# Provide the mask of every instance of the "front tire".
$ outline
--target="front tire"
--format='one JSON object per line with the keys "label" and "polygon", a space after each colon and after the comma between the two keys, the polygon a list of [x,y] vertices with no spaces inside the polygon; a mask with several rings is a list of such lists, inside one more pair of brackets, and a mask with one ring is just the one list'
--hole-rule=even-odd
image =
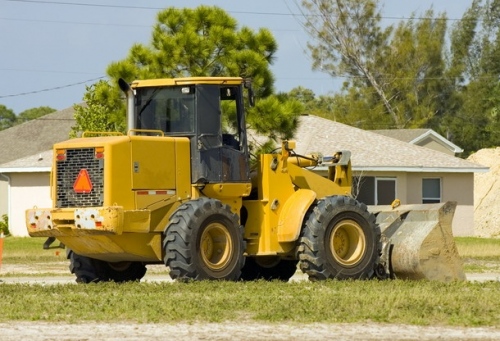
{"label": "front tire", "polygon": [[206,198],[200,198],[188,202],[180,206],[172,216],[168,225],[165,230],[163,246],[165,253],[164,263],[170,268],[170,277],[175,280],[229,280],[234,281],[239,279],[245,259],[243,255],[245,248],[243,237],[243,229],[236,214],[232,213],[230,207],[222,203],[218,200]]}
{"label": "front tire", "polygon": [[375,222],[375,216],[367,211],[367,206],[349,197],[341,196],[331,196],[323,199],[310,211],[303,230],[298,253],[300,261],[299,265],[302,271],[308,275],[310,280],[344,279],[368,279],[373,277],[378,264],[381,251],[381,235],[380,228]]}

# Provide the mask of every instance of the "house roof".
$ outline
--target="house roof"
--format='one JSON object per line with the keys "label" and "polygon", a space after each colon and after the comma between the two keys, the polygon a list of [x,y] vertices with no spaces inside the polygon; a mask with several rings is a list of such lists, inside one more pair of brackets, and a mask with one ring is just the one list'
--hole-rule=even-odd
{"label": "house roof", "polygon": [[[341,150],[350,150],[353,169],[359,171],[437,172],[464,173],[489,171],[487,167],[431,149],[411,144],[373,132],[360,129],[319,117],[306,115],[299,118],[299,125],[294,139],[296,143],[296,153],[301,154],[321,153],[325,156],[330,156]],[[0,173],[37,171],[42,172],[50,170],[52,155],[52,143],[43,150],[34,152],[29,155],[0,165]],[[68,122],[63,118],[56,124],[51,124],[52,128],[59,131],[59,138],[53,142],[58,142],[66,138],[71,125],[65,126]],[[33,137],[27,140],[32,144],[37,139]],[[51,135],[55,138],[58,134],[52,131]],[[63,128],[56,129],[59,123]],[[61,133],[63,129],[67,129],[66,133]],[[257,137],[249,136],[250,140]],[[41,123],[47,125],[46,121]]]}
{"label": "house roof", "polygon": [[415,139],[427,133],[433,129],[383,129],[381,130],[371,130],[371,131],[382,135],[400,140],[409,143]]}
{"label": "house roof", "polygon": [[73,107],[45,115],[37,119],[28,121],[10,128],[0,131],[0,165],[20,158],[32,155],[37,155],[50,149],[54,143],[68,139],[71,127],[75,125],[75,121],[73,117],[74,113]]}
{"label": "house roof", "polygon": [[367,131],[319,117],[311,116],[300,116],[300,125],[294,138],[297,142],[296,152],[300,154],[309,154],[315,152],[321,152],[324,156],[332,155],[339,150],[347,150],[351,152],[352,165],[354,170],[378,171],[434,172],[460,172],[464,173],[475,172],[486,172],[489,168],[438,151],[404,142],[400,140],[382,135],[371,131]]}
{"label": "house roof", "polygon": [[372,130],[373,132],[389,137],[393,138],[412,144],[418,144],[428,138],[432,139],[443,145],[455,153],[462,153],[463,149],[453,143],[431,129],[386,129],[384,130]]}
{"label": "house roof", "polygon": [[0,165],[0,173],[8,173],[31,172],[50,172],[52,164],[52,159],[53,153],[52,149],[46,151],[14,160]]}

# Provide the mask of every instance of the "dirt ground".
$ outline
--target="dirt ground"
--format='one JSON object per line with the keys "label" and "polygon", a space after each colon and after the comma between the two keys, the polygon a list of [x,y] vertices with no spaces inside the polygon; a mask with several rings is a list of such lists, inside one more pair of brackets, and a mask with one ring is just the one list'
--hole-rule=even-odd
{"label": "dirt ground", "polygon": [[474,328],[426,327],[402,325],[385,325],[367,323],[359,324],[325,324],[321,323],[307,324],[286,323],[276,324],[249,322],[242,323],[230,322],[223,323],[163,324],[95,323],[90,326],[86,324],[69,324],[38,322],[16,322],[12,323],[0,323],[0,339],[4,341],[33,340],[81,341],[86,340],[151,340],[155,339],[188,340],[318,340],[326,339],[347,340],[500,340],[500,330],[487,328]]}

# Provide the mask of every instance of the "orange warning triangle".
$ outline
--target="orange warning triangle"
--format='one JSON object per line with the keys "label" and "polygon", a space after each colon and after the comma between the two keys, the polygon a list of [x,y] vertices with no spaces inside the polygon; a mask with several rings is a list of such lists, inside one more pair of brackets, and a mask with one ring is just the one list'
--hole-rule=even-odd
{"label": "orange warning triangle", "polygon": [[93,187],[90,177],[87,170],[85,169],[81,169],[74,183],[73,188],[76,193],[90,193]]}

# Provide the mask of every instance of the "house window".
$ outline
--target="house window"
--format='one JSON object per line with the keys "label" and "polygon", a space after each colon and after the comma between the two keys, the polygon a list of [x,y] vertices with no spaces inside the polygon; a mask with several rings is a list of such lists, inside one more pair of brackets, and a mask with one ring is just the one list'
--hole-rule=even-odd
{"label": "house window", "polygon": [[422,181],[422,203],[441,203],[441,178],[423,178]]}
{"label": "house window", "polygon": [[389,205],[395,200],[396,196],[396,179],[392,178],[376,178],[376,205]]}
{"label": "house window", "polygon": [[353,197],[359,201],[368,205],[375,205],[375,177],[359,176],[361,177],[354,177],[353,180],[352,193]]}
{"label": "house window", "polygon": [[392,203],[396,197],[396,178],[371,177],[363,176],[361,177],[355,177],[353,183],[353,196],[359,201],[369,205],[388,205]]}

